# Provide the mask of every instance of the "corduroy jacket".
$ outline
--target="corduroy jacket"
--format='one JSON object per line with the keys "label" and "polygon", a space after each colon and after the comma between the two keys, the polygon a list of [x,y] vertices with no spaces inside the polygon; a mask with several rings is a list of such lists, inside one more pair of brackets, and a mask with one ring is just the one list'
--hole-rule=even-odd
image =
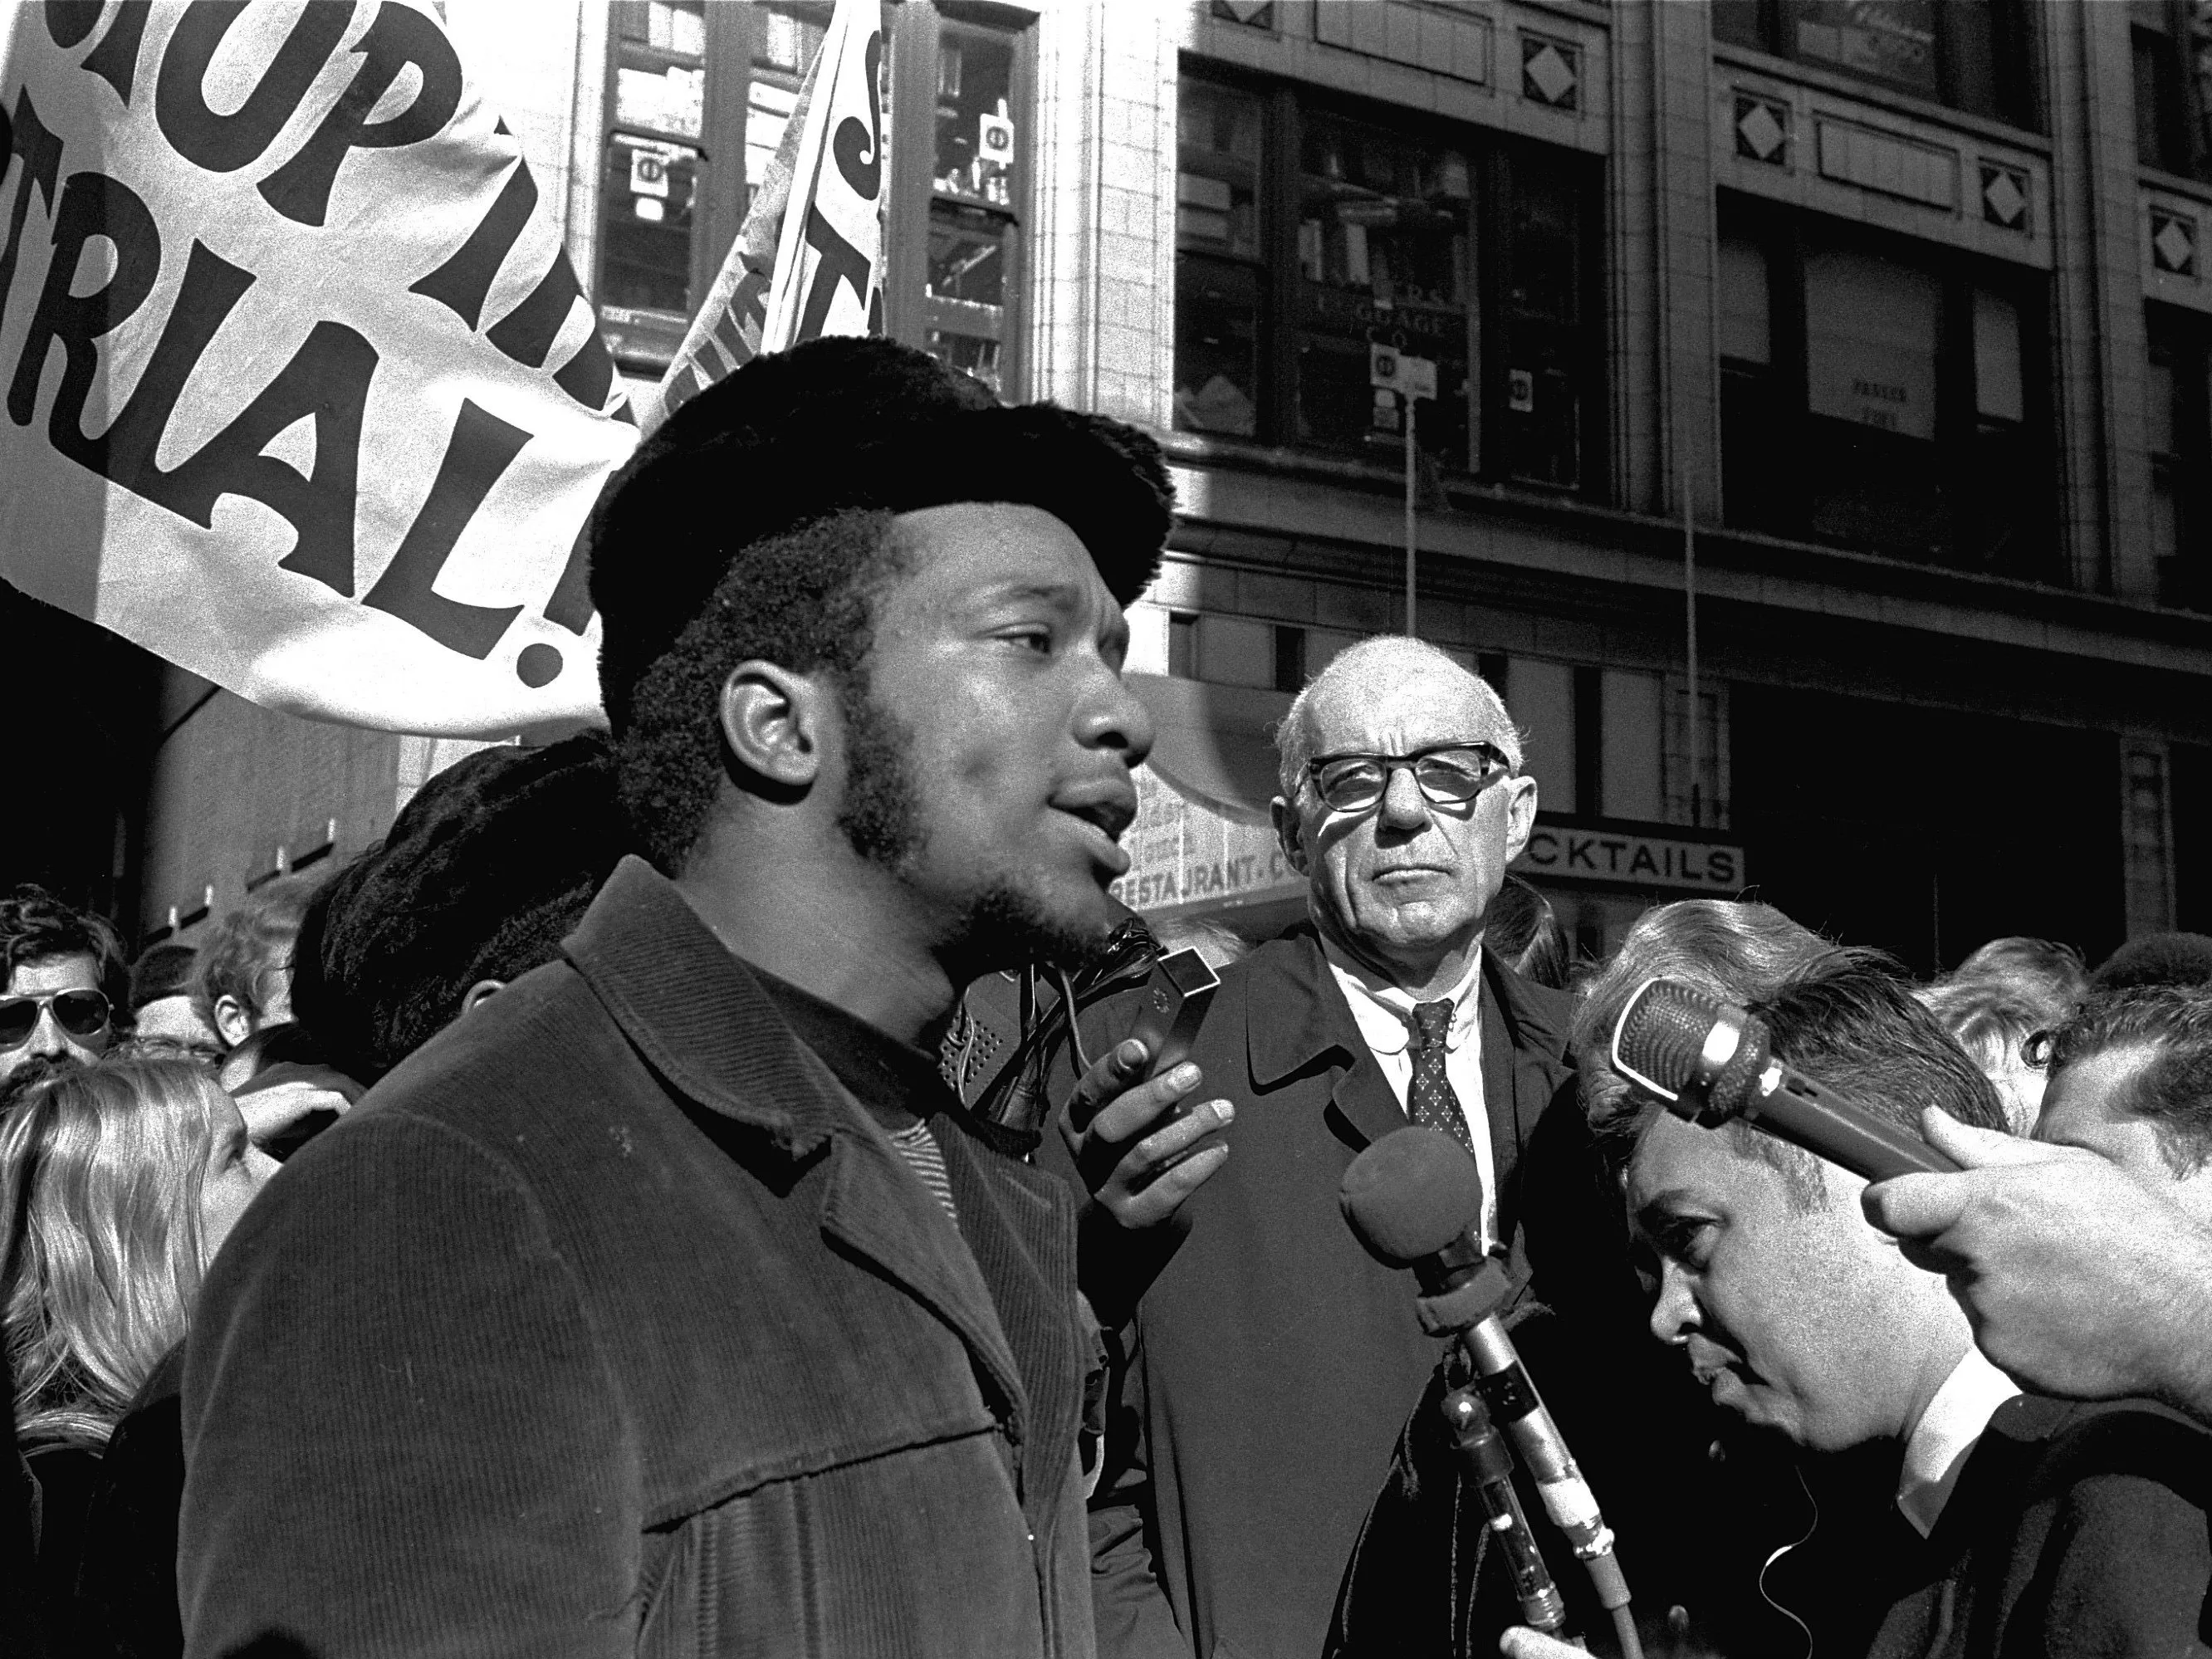
{"label": "corduroy jacket", "polygon": [[1087,1347],[1076,1302],[1073,1209],[1065,1188],[937,1116],[958,1228],[670,884],[634,859],[617,869],[558,961],[526,975],[432,1041],[280,1172],[228,1241],[207,1282],[185,1370],[179,1583],[188,1654],[210,1658],[272,1638],[262,1652],[357,1655],[1087,1656],[1094,1646],[1076,1437]]}

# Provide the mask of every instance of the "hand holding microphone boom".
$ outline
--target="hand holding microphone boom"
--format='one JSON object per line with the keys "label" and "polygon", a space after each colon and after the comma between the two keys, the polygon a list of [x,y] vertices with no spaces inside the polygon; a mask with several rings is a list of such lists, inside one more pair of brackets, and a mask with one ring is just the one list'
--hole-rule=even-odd
{"label": "hand holding microphone boom", "polygon": [[1759,1018],[1680,981],[1654,977],[1638,988],[1619,1017],[1612,1042],[1612,1065],[1633,1087],[1665,1104],[1675,1115],[1711,1129],[1737,1117],[1874,1182],[1911,1172],[1952,1173],[1958,1166],[1906,1127],[1881,1118],[1794,1071],[1772,1055],[1769,1030]]}
{"label": "hand holding microphone boom", "polygon": [[1630,1594],[1613,1554],[1614,1540],[1588,1486],[1496,1315],[1507,1290],[1503,1273],[1481,1245],[1482,1183],[1473,1158],[1447,1133],[1410,1127],[1376,1140],[1352,1162],[1340,1184],[1340,1201],[1348,1223],[1369,1252],[1390,1267],[1413,1268],[1423,1293],[1419,1308],[1424,1327],[1436,1335],[1457,1334],[1478,1373],[1477,1385],[1492,1419],[1504,1428],[1537,1484],[1546,1510],[1586,1565],[1601,1602],[1624,1623]]}

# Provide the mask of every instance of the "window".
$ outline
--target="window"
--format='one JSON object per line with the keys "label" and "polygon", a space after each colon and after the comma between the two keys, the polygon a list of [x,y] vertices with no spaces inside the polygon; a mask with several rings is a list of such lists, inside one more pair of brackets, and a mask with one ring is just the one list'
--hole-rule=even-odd
{"label": "window", "polygon": [[2147,307],[2148,358],[2144,409],[2152,485],[2149,506],[2160,603],[2179,608],[2212,611],[2212,574],[2204,544],[2212,538],[2212,501],[2208,502],[2202,458],[2212,451],[2212,399],[2208,395],[2208,331],[2203,319],[2159,307]]}
{"label": "window", "polygon": [[703,0],[623,0],[614,8],[609,108],[611,113],[604,159],[599,296],[601,322],[618,364],[632,373],[659,375],[678,348],[693,310],[693,299],[712,278],[712,267],[702,274],[698,231],[705,179],[703,137],[707,9]]}
{"label": "window", "polygon": [[[614,0],[611,23],[598,283],[600,322],[618,362],[630,374],[655,379],[665,371],[723,261],[792,116],[799,88],[831,20],[830,1]],[[998,6],[914,1],[887,12],[884,129],[893,179],[887,222],[886,318],[889,331],[1005,391],[1013,385],[1030,87],[1031,17]]]}
{"label": "window", "polygon": [[1006,30],[946,17],[939,25],[923,340],[924,348],[1001,392],[1007,376],[1013,340],[1006,321],[1020,258],[1017,124],[1013,111],[1029,101],[1018,94],[1017,36]]}
{"label": "window", "polygon": [[2133,58],[2137,159],[2143,165],[2187,176],[2212,177],[2212,125],[2208,125],[2208,77],[2212,77],[2212,13],[2189,0],[2130,0],[2130,36]]}
{"label": "window", "polygon": [[2037,434],[2049,429],[2041,297],[2034,279],[2009,270],[1831,230],[1817,222],[1724,204],[1719,258],[1723,487],[1730,523],[1886,553],[2036,580],[2052,580],[2046,450]]}
{"label": "window", "polygon": [[1184,430],[1359,453],[1394,452],[1404,441],[1398,394],[1370,384],[1370,346],[1383,343],[1436,363],[1438,395],[1415,411],[1421,448],[1450,471],[1571,490],[1600,488],[1604,471],[1593,459],[1603,434],[1595,282],[1595,171],[1585,158],[1288,88],[1186,76],[1179,96],[1175,421]]}
{"label": "window", "polygon": [[1260,355],[1258,321],[1266,276],[1259,240],[1258,191],[1266,103],[1255,94],[1186,79],[1182,88],[1178,122],[1176,424],[1188,429],[1252,437],[1257,434]]}
{"label": "window", "polygon": [[1717,39],[1753,47],[1969,111],[2028,126],[2034,118],[2028,33],[2030,9],[2019,0],[1712,0],[1713,32]]}

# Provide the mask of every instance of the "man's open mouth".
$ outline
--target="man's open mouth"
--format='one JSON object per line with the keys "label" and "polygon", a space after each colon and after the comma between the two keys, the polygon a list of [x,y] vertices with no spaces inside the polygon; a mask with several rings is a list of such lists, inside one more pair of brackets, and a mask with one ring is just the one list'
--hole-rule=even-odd
{"label": "man's open mouth", "polygon": [[1133,796],[1120,792],[1101,791],[1060,797],[1053,803],[1055,809],[1093,825],[1110,842],[1117,843],[1136,817],[1136,805]]}

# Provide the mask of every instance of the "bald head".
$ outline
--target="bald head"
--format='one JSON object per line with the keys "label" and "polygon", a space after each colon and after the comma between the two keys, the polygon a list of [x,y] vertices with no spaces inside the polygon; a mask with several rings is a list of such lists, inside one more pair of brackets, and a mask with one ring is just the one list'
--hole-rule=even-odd
{"label": "bald head", "polygon": [[1521,738],[1498,696],[1487,683],[1435,646],[1399,635],[1363,639],[1338,655],[1298,693],[1278,730],[1279,784],[1285,800],[1296,803],[1308,762],[1316,754],[1333,752],[1337,745],[1328,732],[1343,723],[1347,711],[1370,709],[1386,701],[1415,701],[1463,714],[1468,720],[1468,734],[1492,743],[1505,752],[1517,771],[1522,758]]}

